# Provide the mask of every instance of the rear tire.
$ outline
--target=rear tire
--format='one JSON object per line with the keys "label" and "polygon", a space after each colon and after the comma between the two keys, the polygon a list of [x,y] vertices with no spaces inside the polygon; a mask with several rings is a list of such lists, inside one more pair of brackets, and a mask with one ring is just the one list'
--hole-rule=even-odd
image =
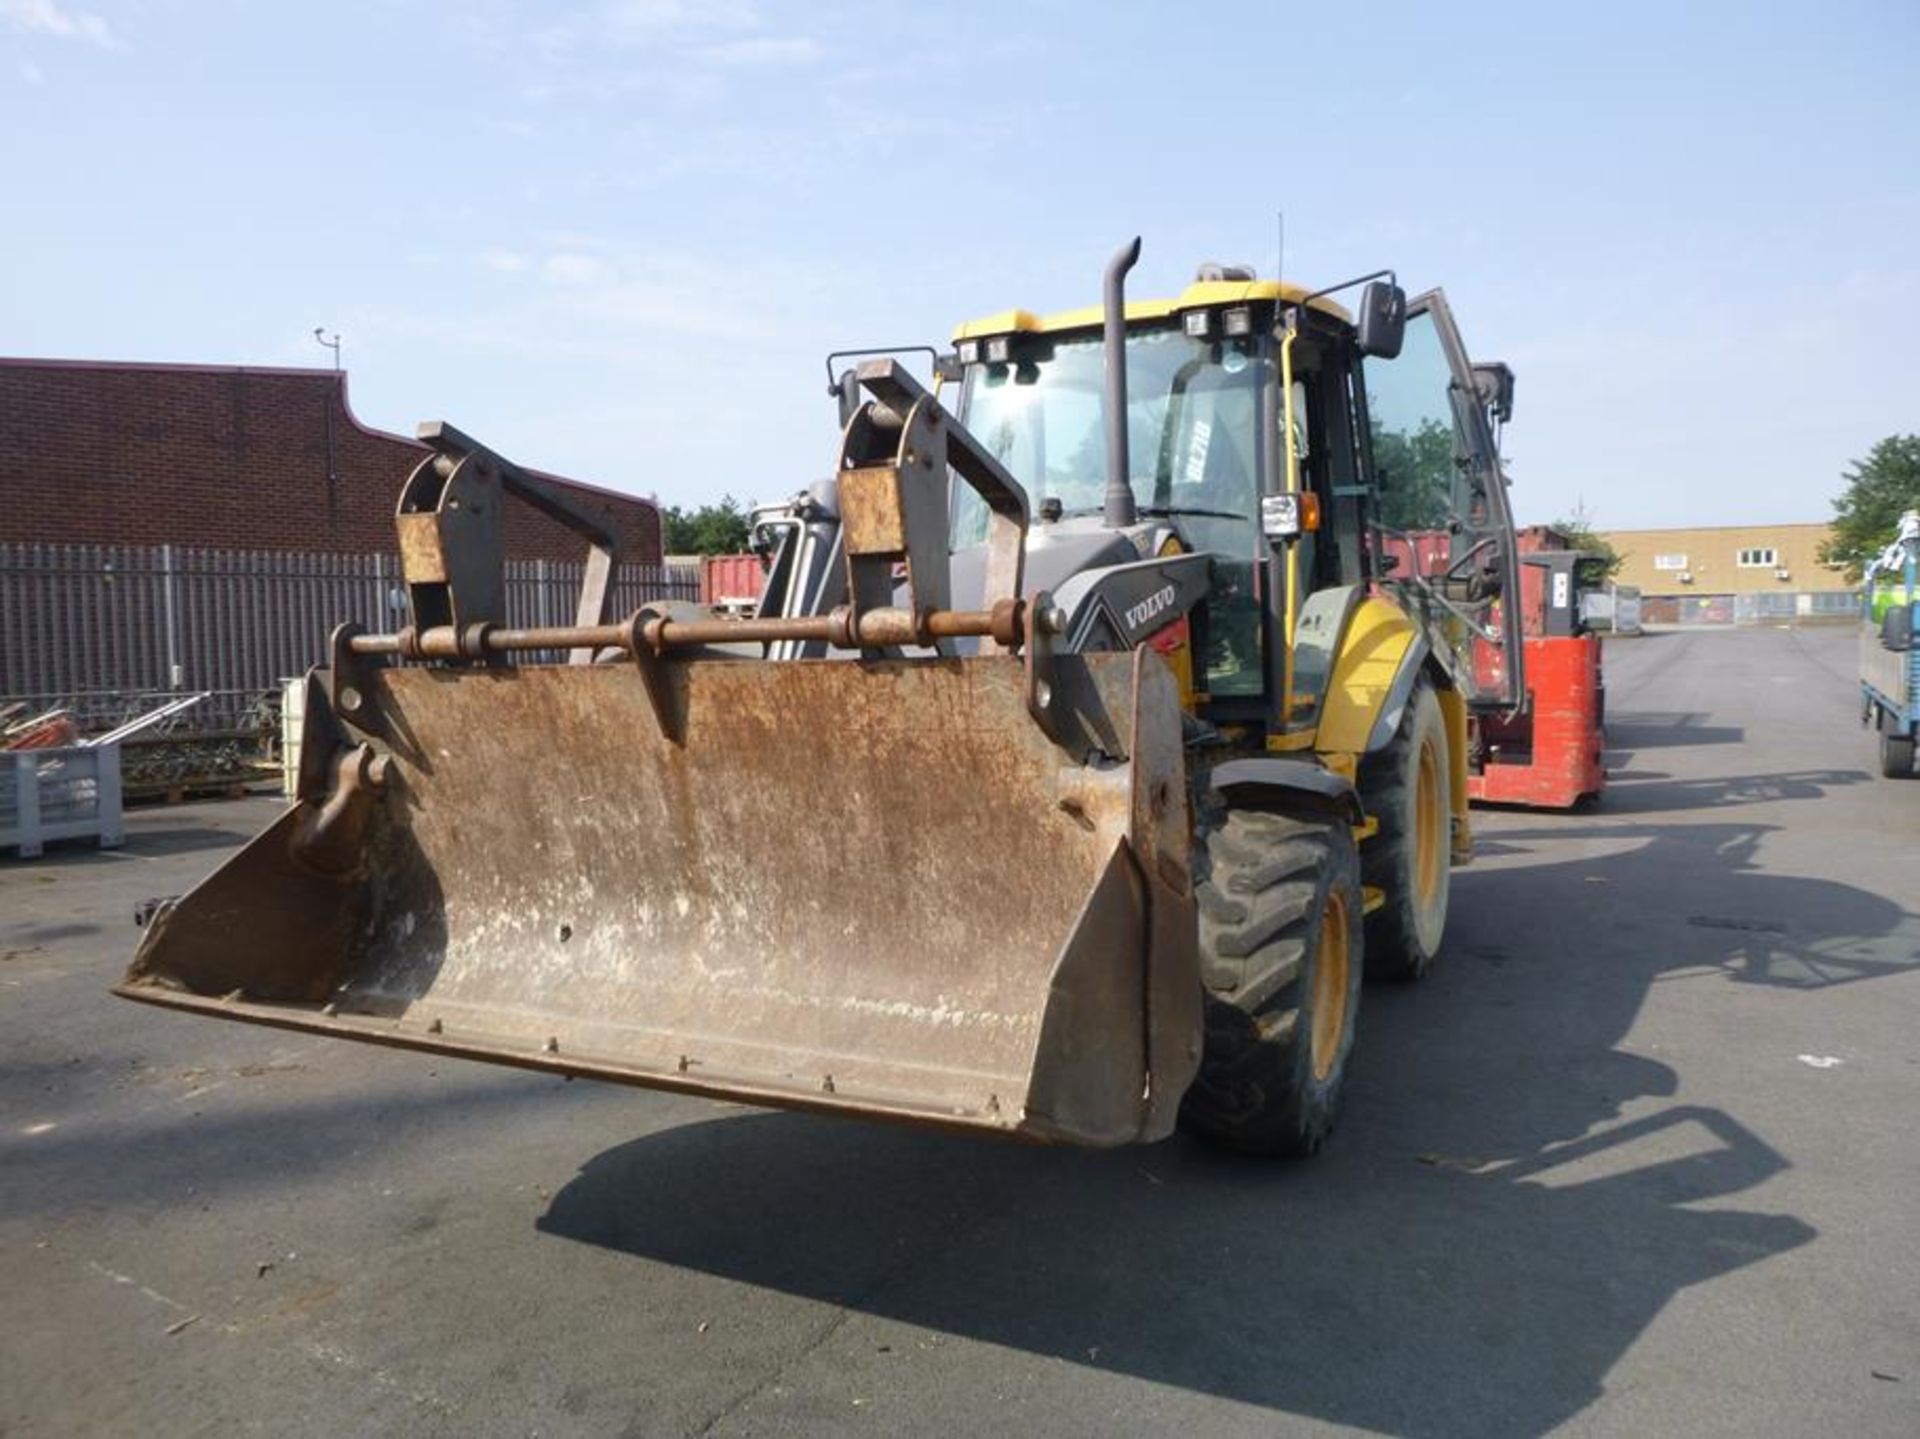
{"label": "rear tire", "polygon": [[1305,1156],[1317,1151],[1330,1131],[1352,1044],[1363,962],[1362,899],[1357,852],[1347,822],[1296,819],[1269,812],[1228,810],[1215,799],[1211,816],[1203,809],[1196,890],[1205,999],[1205,1047],[1200,1073],[1183,1101],[1182,1120],[1186,1128],[1228,1148],[1255,1154]]}
{"label": "rear tire", "polygon": [[1378,821],[1379,831],[1365,842],[1362,857],[1363,882],[1383,894],[1383,904],[1365,920],[1368,976],[1409,982],[1425,975],[1437,957],[1444,934],[1450,891],[1452,793],[1445,723],[1430,681],[1423,677],[1417,680],[1393,740],[1359,766],[1359,786],[1364,809]]}
{"label": "rear tire", "polygon": [[1882,732],[1880,736],[1880,755],[1882,774],[1890,778],[1912,778],[1916,746],[1914,736]]}

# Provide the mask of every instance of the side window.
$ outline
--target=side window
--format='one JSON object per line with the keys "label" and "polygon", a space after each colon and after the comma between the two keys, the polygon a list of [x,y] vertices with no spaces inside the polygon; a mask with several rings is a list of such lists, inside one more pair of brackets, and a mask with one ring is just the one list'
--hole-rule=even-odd
{"label": "side window", "polygon": [[1452,373],[1432,316],[1424,312],[1409,316],[1401,355],[1389,363],[1370,359],[1364,367],[1380,523],[1402,534],[1391,548],[1401,554],[1401,564],[1424,576],[1433,572],[1433,556],[1446,554],[1443,533],[1455,509],[1459,473],[1458,450],[1451,396]]}
{"label": "side window", "polygon": [[1409,311],[1401,353],[1392,361],[1366,360],[1363,368],[1377,499],[1378,545],[1388,583],[1400,586],[1437,648],[1449,654],[1446,667],[1471,706],[1486,709],[1510,707],[1524,695],[1522,649],[1517,605],[1519,585],[1504,483],[1478,393],[1466,387],[1468,361],[1439,291],[1417,299]]}

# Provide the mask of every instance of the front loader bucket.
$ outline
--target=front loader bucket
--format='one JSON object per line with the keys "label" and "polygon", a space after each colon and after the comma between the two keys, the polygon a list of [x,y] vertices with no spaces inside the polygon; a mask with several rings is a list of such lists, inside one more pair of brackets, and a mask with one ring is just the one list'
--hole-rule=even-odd
{"label": "front loader bucket", "polygon": [[153,920],[119,994],[157,1004],[458,1056],[775,1105],[841,1110],[1105,1146],[1166,1135],[1199,1059],[1200,995],[1188,870],[1189,823],[1176,690],[1164,663],[1148,652],[1053,659],[1118,755],[1081,765],[1029,716],[1024,669],[1015,657],[788,663],[713,658],[668,664],[664,708],[658,710],[636,664],[373,668],[360,674],[340,784],[325,806],[302,800],[229,862]]}

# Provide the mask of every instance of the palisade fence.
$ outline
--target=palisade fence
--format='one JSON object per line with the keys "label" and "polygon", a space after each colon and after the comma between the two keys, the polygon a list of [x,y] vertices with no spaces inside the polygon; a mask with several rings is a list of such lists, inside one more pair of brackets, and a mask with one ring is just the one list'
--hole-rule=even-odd
{"label": "palisade fence", "polygon": [[[397,629],[407,618],[397,556],[254,552],[175,546],[133,547],[0,543],[0,704],[21,699],[32,709],[73,708],[84,729],[101,729],[183,692],[211,691],[210,697],[181,717],[183,729],[230,731],[257,727],[276,704],[280,683],[323,660],[331,627],[348,619],[378,633]],[[585,567],[583,561],[508,561],[506,622],[518,626],[572,624]],[[621,564],[614,586],[613,613],[624,614],[653,599],[699,600],[697,566]]]}
{"label": "palisade fence", "polygon": [[1856,590],[1842,590],[1642,597],[1642,619],[1650,624],[1696,627],[1738,626],[1765,624],[1796,625],[1851,621],[1859,616],[1862,606],[1861,593]]}

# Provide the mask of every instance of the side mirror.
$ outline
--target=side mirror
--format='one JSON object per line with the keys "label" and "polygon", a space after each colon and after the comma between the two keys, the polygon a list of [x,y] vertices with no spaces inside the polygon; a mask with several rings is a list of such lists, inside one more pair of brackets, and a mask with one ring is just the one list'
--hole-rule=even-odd
{"label": "side mirror", "polygon": [[1497,422],[1503,425],[1511,421],[1515,378],[1512,369],[1503,362],[1493,361],[1473,364],[1473,376],[1477,398]]}
{"label": "side mirror", "polygon": [[850,368],[841,372],[832,389],[837,404],[840,428],[844,432],[861,402],[859,385],[854,370]]}
{"label": "side mirror", "polygon": [[1407,303],[1404,291],[1396,285],[1385,281],[1373,281],[1365,286],[1361,294],[1356,322],[1358,349],[1362,355],[1391,360],[1399,355],[1404,339]]}
{"label": "side mirror", "polygon": [[1881,623],[1881,641],[1884,647],[1891,651],[1906,652],[1913,648],[1913,623],[1914,607],[1906,604],[1897,604],[1886,610]]}

